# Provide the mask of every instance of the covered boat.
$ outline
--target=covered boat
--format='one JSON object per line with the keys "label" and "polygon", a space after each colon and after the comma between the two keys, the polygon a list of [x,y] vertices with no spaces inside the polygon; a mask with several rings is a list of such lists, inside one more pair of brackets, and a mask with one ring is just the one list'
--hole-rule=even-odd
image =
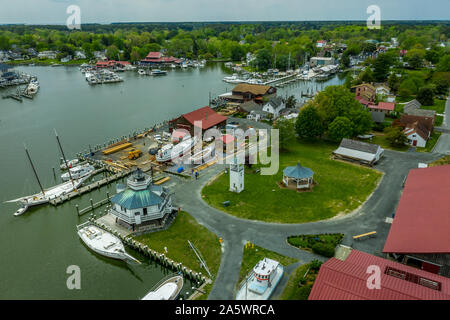
{"label": "covered boat", "polygon": [[160,281],[155,287],[156,288],[151,290],[142,300],[174,300],[177,298],[183,287],[184,283],[183,277],[180,274],[175,276],[171,276]]}
{"label": "covered boat", "polygon": [[183,140],[183,141],[175,145],[171,144],[168,144],[162,147],[158,152],[155,159],[159,162],[163,162],[172,161],[181,156],[186,154],[194,147],[197,142],[197,137],[191,138],[188,134]]}

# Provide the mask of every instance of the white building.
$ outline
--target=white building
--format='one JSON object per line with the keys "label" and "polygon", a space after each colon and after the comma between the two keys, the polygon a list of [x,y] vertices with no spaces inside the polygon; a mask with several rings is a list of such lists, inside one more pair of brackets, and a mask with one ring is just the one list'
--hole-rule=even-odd
{"label": "white building", "polygon": [[334,64],[334,59],[331,57],[312,57],[310,60],[310,66],[311,68],[319,66],[321,67]]}
{"label": "white building", "polygon": [[430,132],[422,125],[418,122],[417,122],[410,124],[405,127],[404,131],[403,131],[408,140],[408,144],[415,147],[425,147],[426,143],[430,136]]}
{"label": "white building", "polygon": [[244,189],[244,168],[243,164],[237,164],[235,158],[235,164],[230,165],[230,175],[229,173],[230,179],[230,191],[238,193],[242,192]]}
{"label": "white building", "polygon": [[377,163],[384,154],[384,150],[379,145],[367,143],[355,140],[344,138],[341,142],[340,146],[333,152],[333,156],[338,159],[341,159],[354,162],[358,162],[364,164],[373,165]]}
{"label": "white building", "polygon": [[172,201],[167,189],[161,186],[156,186],[152,184],[151,177],[145,174],[138,168],[127,180],[127,187],[123,186],[118,186],[118,192],[111,200],[112,206],[109,213],[116,217],[116,222],[124,227],[138,231],[153,229],[163,227],[174,210],[172,205]]}
{"label": "white building", "polygon": [[262,110],[269,113],[273,115],[274,118],[278,117],[280,113],[281,110],[285,108],[285,104],[282,99],[281,97],[273,97],[265,104],[264,105]]}
{"label": "white building", "polygon": [[38,53],[38,58],[41,59],[56,59],[57,55],[57,52],[55,51],[42,51]]}

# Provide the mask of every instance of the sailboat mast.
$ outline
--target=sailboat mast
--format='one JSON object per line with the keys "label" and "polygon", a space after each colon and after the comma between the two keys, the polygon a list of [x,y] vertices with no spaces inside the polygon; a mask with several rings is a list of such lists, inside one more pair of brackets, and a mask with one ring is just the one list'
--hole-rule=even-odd
{"label": "sailboat mast", "polygon": [[45,193],[39,178],[37,174],[36,170],[30,156],[27,148],[26,145],[24,145],[26,154],[33,170],[34,174],[39,185],[43,195],[45,196]]}
{"label": "sailboat mast", "polygon": [[59,137],[55,128],[55,133],[58,145],[66,167],[68,171],[69,176],[73,186],[75,187],[75,184],[72,177],[69,166],[68,165],[64,152],[60,143]]}

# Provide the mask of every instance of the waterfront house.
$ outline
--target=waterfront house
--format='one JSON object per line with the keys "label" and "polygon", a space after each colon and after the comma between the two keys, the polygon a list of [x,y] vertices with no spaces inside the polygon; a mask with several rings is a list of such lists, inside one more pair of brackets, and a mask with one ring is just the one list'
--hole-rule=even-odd
{"label": "waterfront house", "polygon": [[[334,257],[322,264],[311,291],[308,300],[450,300],[450,279],[423,270],[419,270],[396,262],[346,247],[348,251],[341,256]],[[379,268],[379,279],[381,284],[379,288],[369,286],[368,276],[373,273],[374,266]],[[371,267],[371,273],[367,273]]]}
{"label": "waterfront house", "polygon": [[263,109],[262,110],[267,112],[273,115],[273,118],[277,118],[279,115],[281,110],[284,109],[285,109],[285,103],[284,103],[282,98],[280,97],[272,97],[268,102],[263,105]]}
{"label": "waterfront house", "polygon": [[253,110],[247,115],[247,119],[255,121],[268,120],[269,118],[270,113],[267,112],[262,110]]}
{"label": "waterfront house", "polygon": [[233,102],[241,103],[252,100],[258,103],[263,103],[263,99],[269,99],[276,95],[276,88],[267,85],[249,84],[242,83],[237,85],[233,88],[232,93],[227,95],[223,95],[223,98],[228,101]]}
{"label": "waterfront house", "polygon": [[169,121],[169,128],[170,132],[177,129],[184,129],[188,131],[193,137],[194,133],[194,127],[197,126],[202,129],[202,133],[209,129],[213,128],[221,130],[226,126],[227,117],[219,114],[212,109],[208,106],[204,107],[185,114],[184,114],[177,118]]}
{"label": "waterfront house", "polygon": [[[414,169],[410,171],[405,183],[404,187],[383,251],[387,256],[400,262],[423,270],[450,278],[450,225],[448,200],[450,192],[450,165],[442,165],[442,166]],[[418,272],[421,270],[412,269]]]}
{"label": "waterfront house", "polygon": [[182,60],[171,56],[169,57],[164,56],[163,53],[159,52],[149,52],[147,56],[142,60],[140,62],[141,65],[146,66],[151,66],[167,64],[173,64],[178,65],[180,64],[184,61]]}
{"label": "waterfront house", "polygon": [[94,51],[93,54],[95,59],[98,60],[107,60],[106,54],[106,50],[102,51]]}
{"label": "waterfront house", "polygon": [[116,217],[116,223],[126,228],[139,232],[157,230],[165,227],[172,221],[174,209],[170,195],[167,189],[161,186],[153,186],[151,177],[145,174],[138,168],[127,180],[127,186],[118,185],[118,192],[111,200],[112,207],[109,211],[110,214]]}
{"label": "waterfront house", "polygon": [[85,53],[83,52],[85,51],[78,50],[74,52],[74,58],[75,60],[79,60],[86,59],[87,58]]}
{"label": "waterfront house", "polygon": [[327,45],[327,41],[325,40],[318,40],[316,44],[316,48],[320,48],[320,49],[325,47]]}
{"label": "waterfront house", "polygon": [[340,159],[349,161],[354,162],[358,162],[362,164],[366,164],[372,166],[377,163],[384,154],[384,150],[378,145],[350,139],[344,138],[341,142],[339,148],[332,152],[335,159]]}
{"label": "waterfront house", "polygon": [[72,56],[71,55],[67,55],[67,56],[60,59],[60,60],[62,63],[66,63],[72,60]]}

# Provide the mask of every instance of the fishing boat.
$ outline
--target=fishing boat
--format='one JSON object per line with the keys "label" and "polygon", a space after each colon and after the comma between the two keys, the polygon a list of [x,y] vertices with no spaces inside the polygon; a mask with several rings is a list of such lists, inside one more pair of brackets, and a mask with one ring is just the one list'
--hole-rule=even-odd
{"label": "fishing boat", "polygon": [[140,300],[174,300],[177,298],[183,287],[184,283],[183,277],[180,275],[175,276],[171,275],[163,279],[156,285],[155,284],[155,289],[153,289],[143,298]]}
{"label": "fishing boat", "polygon": [[164,71],[159,69],[155,69],[151,71],[151,75],[156,76],[166,75],[167,73],[167,71]]}
{"label": "fishing boat", "polygon": [[115,259],[140,263],[139,261],[127,253],[126,252],[123,244],[119,238],[112,234],[94,225],[89,221],[85,223],[77,226],[77,233],[80,238],[87,247],[93,251],[103,256]]}
{"label": "fishing boat", "polygon": [[66,166],[65,162],[64,164],[64,160],[65,159],[61,158],[61,162],[60,167],[61,170],[67,170],[67,167],[68,165],[69,168],[76,167],[74,166],[78,165],[79,161],[78,159],[69,160],[67,163],[67,166]]}
{"label": "fishing boat", "polygon": [[95,169],[92,165],[88,164],[85,165],[79,166],[77,166],[69,169],[70,173],[71,174],[69,176],[69,172],[67,172],[61,175],[61,180],[65,181],[69,180],[71,175],[73,179],[77,179],[82,178],[88,175],[91,175]]}
{"label": "fishing boat", "polygon": [[158,152],[155,159],[159,162],[163,162],[172,161],[190,151],[193,146],[197,143],[197,136],[192,138],[187,134],[184,139],[179,143],[175,145],[171,144],[167,144],[161,148]]}
{"label": "fishing boat", "polygon": [[244,282],[240,288],[236,296],[236,300],[268,300],[283,276],[284,270],[283,266],[277,261],[265,257],[263,260],[259,261],[253,269],[250,275]]}

